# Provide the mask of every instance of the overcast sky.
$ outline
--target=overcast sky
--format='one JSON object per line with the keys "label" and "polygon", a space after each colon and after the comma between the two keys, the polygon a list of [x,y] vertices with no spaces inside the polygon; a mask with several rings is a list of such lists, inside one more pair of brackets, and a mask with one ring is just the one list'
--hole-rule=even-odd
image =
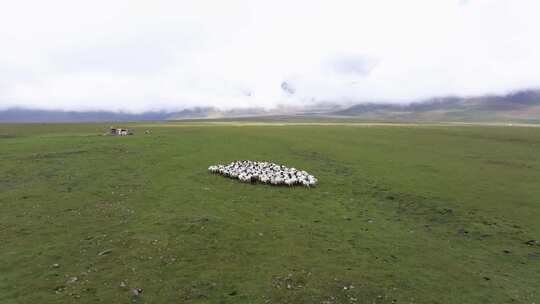
{"label": "overcast sky", "polygon": [[172,0],[0,0],[0,108],[17,106],[47,109],[86,110],[106,109],[136,112],[148,110],[175,110],[193,106],[242,107],[271,107],[278,104],[307,104],[322,101],[346,102],[365,101],[402,101],[449,94],[468,95],[499,93],[540,86],[540,0],[325,0],[264,1],[260,0],[194,1]]}

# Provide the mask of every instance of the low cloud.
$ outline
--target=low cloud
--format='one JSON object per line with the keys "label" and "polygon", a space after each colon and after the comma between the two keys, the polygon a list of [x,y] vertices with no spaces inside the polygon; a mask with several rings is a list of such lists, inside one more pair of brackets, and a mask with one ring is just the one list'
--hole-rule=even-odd
{"label": "low cloud", "polygon": [[338,74],[351,76],[362,77],[369,75],[374,68],[375,68],[377,64],[377,60],[373,58],[367,56],[351,54],[339,54],[333,56],[328,60],[327,65],[328,69]]}

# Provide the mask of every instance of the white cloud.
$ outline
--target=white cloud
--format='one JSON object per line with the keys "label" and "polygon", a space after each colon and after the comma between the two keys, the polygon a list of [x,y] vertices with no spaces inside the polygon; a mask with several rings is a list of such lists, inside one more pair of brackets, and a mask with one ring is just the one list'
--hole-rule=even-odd
{"label": "white cloud", "polygon": [[[69,110],[102,109],[138,111],[208,105],[222,107],[272,106],[281,103],[306,103],[312,100],[355,101],[406,100],[436,95],[502,93],[512,90],[540,85],[540,20],[536,16],[540,8],[540,2],[533,0],[419,0],[401,1],[381,0],[357,1],[335,0],[260,1],[110,0],[79,1],[67,0],[0,0],[0,108],[19,106]],[[287,94],[281,89],[285,80],[295,93]]]}

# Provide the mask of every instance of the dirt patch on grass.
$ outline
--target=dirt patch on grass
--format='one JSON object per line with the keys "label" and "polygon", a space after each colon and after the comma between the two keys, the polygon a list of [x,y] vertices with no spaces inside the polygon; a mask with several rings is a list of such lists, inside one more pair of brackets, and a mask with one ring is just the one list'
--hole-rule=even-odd
{"label": "dirt patch on grass", "polygon": [[10,139],[15,138],[18,136],[11,134],[0,134],[0,139]]}
{"label": "dirt patch on grass", "polygon": [[353,279],[335,277],[319,276],[315,273],[304,270],[281,275],[272,276],[270,283],[270,291],[266,299],[268,303],[322,303],[327,304],[348,303],[352,304],[359,303],[395,303],[397,300],[392,297],[391,292],[392,288],[387,288],[370,283],[368,279],[360,281]]}
{"label": "dirt patch on grass", "polygon": [[82,154],[88,152],[88,150],[76,149],[72,150],[57,151],[51,152],[36,153],[31,155],[31,158],[36,159],[37,159],[60,158],[72,155]]}
{"label": "dirt patch on grass", "polygon": [[464,237],[476,240],[488,240],[492,238],[503,238],[510,239],[517,242],[523,238],[527,233],[525,229],[501,216],[495,217],[476,209],[471,208],[469,209],[465,208],[466,204],[451,201],[435,197],[429,197],[416,194],[393,191],[389,188],[373,182],[363,182],[361,186],[356,186],[359,188],[368,189],[362,195],[369,195],[381,203],[377,206],[390,210],[394,213],[393,220],[403,222],[413,222],[422,225],[428,232],[443,234],[447,237]]}
{"label": "dirt patch on grass", "polygon": [[509,167],[521,169],[532,169],[535,167],[534,166],[528,163],[522,163],[513,161],[505,160],[486,160],[485,162],[486,164],[500,166],[505,167]]}

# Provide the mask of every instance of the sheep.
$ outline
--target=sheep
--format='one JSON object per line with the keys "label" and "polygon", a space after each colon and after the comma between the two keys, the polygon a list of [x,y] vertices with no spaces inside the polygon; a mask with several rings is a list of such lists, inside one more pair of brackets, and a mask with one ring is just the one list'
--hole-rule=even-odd
{"label": "sheep", "polygon": [[288,168],[285,166],[265,161],[260,162],[245,160],[239,160],[231,162],[227,165],[213,165],[208,167],[208,170],[212,173],[218,174],[245,182],[256,183],[259,181],[263,183],[268,183],[274,185],[285,185],[289,186],[300,185],[307,187],[311,187],[316,185],[318,181],[314,176],[305,171],[294,168]]}

